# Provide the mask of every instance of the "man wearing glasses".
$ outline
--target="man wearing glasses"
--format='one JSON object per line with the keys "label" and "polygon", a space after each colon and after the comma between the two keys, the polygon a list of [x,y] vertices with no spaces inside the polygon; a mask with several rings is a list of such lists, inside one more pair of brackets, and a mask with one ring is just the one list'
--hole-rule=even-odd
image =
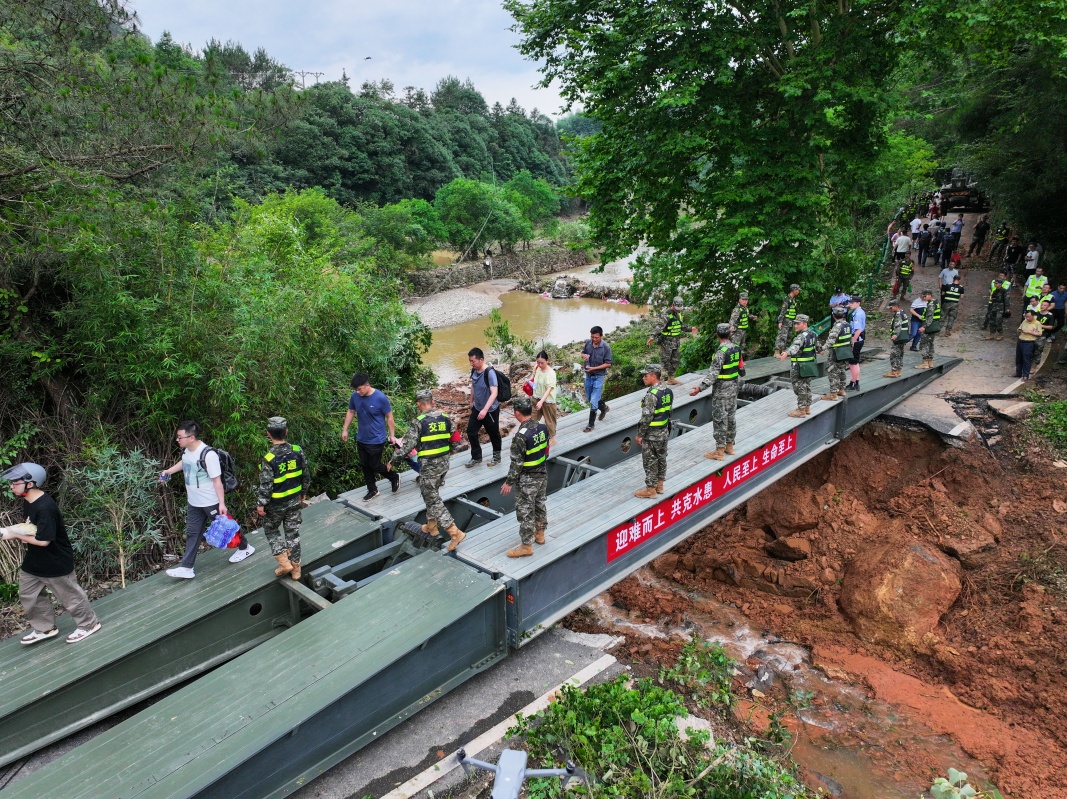
{"label": "man wearing glasses", "polygon": [[[219,513],[227,514],[221,466],[216,452],[198,439],[200,428],[196,422],[186,421],[181,423],[176,432],[176,441],[183,450],[180,460],[160,474],[160,481],[164,482],[173,475],[183,471],[187,495],[187,514],[186,547],[183,558],[177,567],[166,570],[168,576],[178,579],[191,579],[195,578],[194,565],[201,539],[211,522]],[[234,564],[252,555],[256,549],[249,545],[245,536],[241,534],[239,549],[228,559]]]}

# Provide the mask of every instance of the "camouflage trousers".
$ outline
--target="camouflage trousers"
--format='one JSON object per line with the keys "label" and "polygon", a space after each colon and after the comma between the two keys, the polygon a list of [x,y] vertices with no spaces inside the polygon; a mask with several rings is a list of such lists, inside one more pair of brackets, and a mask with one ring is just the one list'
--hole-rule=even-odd
{"label": "camouflage trousers", "polygon": [[832,354],[827,359],[827,374],[829,381],[830,393],[836,393],[844,390],[846,385],[846,376],[848,369],[848,365],[847,361],[837,361]]}
{"label": "camouflage trousers", "polygon": [[651,432],[642,438],[642,463],[645,474],[645,483],[647,487],[655,488],[658,482],[665,479],[666,475],[668,440],[668,433],[664,427],[661,431]]}
{"label": "camouflage trousers", "polygon": [[523,544],[532,544],[536,530],[544,530],[547,526],[547,470],[540,472],[523,472],[518,480],[515,513],[520,526],[520,537]]}
{"label": "camouflage trousers", "polygon": [[[906,339],[891,342],[890,355],[890,365],[892,371],[899,371],[903,368],[904,350],[908,340]],[[901,334],[906,336],[906,332]]]}
{"label": "camouflage trousers", "polygon": [[735,443],[736,425],[735,419],[739,386],[739,380],[717,381],[712,398],[712,416],[714,435],[717,448],[724,448],[728,444]]}
{"label": "camouflage trousers", "polygon": [[806,378],[799,375],[797,364],[792,364],[790,371],[790,379],[791,385],[796,395],[798,408],[803,409],[809,408],[812,401],[811,382],[812,378]]}
{"label": "camouflage trousers", "polygon": [[680,356],[680,337],[661,337],[659,344],[661,363],[663,370],[663,377],[674,376],[679,364]]}
{"label": "camouflage trousers", "polygon": [[1034,343],[1032,363],[1036,369],[1040,365],[1040,361],[1045,347],[1048,342],[1044,337],[1038,337]]}
{"label": "camouflage trousers", "polygon": [[775,343],[775,352],[783,352],[787,347],[790,336],[793,332],[793,324],[788,320],[786,320],[778,332]]}
{"label": "camouflage trousers", "polygon": [[263,531],[271,550],[272,555],[276,556],[288,552],[290,561],[299,563],[301,556],[299,530],[302,520],[300,504],[298,503],[287,507],[268,504],[265,509],[265,515],[263,519]]}
{"label": "camouflage trousers", "polygon": [[924,361],[933,360],[934,356],[935,343],[936,333],[923,333],[920,340],[919,347],[919,351],[921,356]]}
{"label": "camouflage trousers", "polygon": [[959,302],[950,302],[942,304],[943,312],[943,320],[942,318],[943,329],[946,334],[951,333],[958,317]]}
{"label": "camouflage trousers", "polygon": [[988,328],[991,333],[1003,334],[1003,314],[1005,309],[1003,303],[989,303],[987,307],[987,313],[983,327]]}
{"label": "camouflage trousers", "polygon": [[747,332],[746,330],[735,330],[731,335],[731,343],[738,347],[742,352],[743,357],[744,348]]}
{"label": "camouflage trousers", "polygon": [[427,521],[433,520],[437,521],[440,528],[445,531],[455,523],[440,496],[440,488],[449,470],[449,460],[448,456],[420,459],[419,489],[426,508]]}

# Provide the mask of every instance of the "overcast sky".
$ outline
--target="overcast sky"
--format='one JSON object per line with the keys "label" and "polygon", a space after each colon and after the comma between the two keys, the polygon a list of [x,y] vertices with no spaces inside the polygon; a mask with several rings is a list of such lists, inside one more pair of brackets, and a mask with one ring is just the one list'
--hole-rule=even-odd
{"label": "overcast sky", "polygon": [[224,3],[217,0],[130,0],[142,23],[142,31],[155,41],[166,30],[179,42],[200,50],[210,38],[239,41],[249,53],[262,46],[272,57],[294,70],[325,73],[321,80],[339,79],[344,68],[355,90],[366,80],[392,79],[399,93],[408,84],[431,91],[439,79],[448,75],[470,79],[491,105],[496,100],[505,105],[514,96],[527,111],[535,107],[553,117],[558,117],[561,103],[556,91],[532,88],[539,78],[535,64],[523,58],[514,47],[519,37],[509,30],[514,21],[496,0],[403,0],[377,3],[343,0],[231,0]]}

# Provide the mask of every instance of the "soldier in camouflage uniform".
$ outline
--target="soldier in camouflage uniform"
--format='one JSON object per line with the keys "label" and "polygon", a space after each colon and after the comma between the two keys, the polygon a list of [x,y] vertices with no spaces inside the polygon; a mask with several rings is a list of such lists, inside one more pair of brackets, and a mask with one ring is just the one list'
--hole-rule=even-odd
{"label": "soldier in camouflage uniform", "polygon": [[[682,298],[675,297],[671,305],[665,312],[661,319],[661,327],[659,332],[648,338],[646,345],[651,345],[654,339],[658,339],[662,365],[668,384],[675,385],[682,383],[674,377],[679,364],[681,340],[684,330],[681,310],[684,306]],[[691,333],[697,333],[697,327],[691,327]]]}
{"label": "soldier in camouflage uniform", "polygon": [[743,358],[745,342],[750,323],[750,318],[748,308],[749,296],[748,292],[740,292],[738,303],[733,310],[730,317],[729,324],[731,334],[730,341],[737,346]]}
{"label": "soldier in camouflage uniform", "polygon": [[901,309],[900,301],[894,298],[889,303],[889,308],[893,313],[890,330],[891,347],[890,352],[890,371],[883,376],[887,378],[900,378],[903,365],[904,349],[909,340],[909,329],[910,323],[908,314]]}
{"label": "soldier in camouflage uniform", "polygon": [[287,419],[275,416],[267,421],[267,433],[271,441],[270,451],[263,458],[258,488],[256,514],[263,518],[263,530],[274,557],[280,566],[274,571],[278,578],[288,574],[294,581],[301,578],[301,557],[299,531],[302,519],[300,511],[304,492],[308,483],[307,463],[300,447],[287,442]]}
{"label": "soldier in camouflage uniform", "polygon": [[[852,333],[850,324],[846,316],[846,308],[838,304],[832,310],[833,323],[829,331],[823,348],[828,350],[827,363],[827,373],[830,389],[829,393],[822,395],[820,399],[828,401],[835,401],[846,396],[846,377],[848,359],[852,353]],[[838,353],[842,355],[842,360],[837,358]]]}
{"label": "soldier in camouflage uniform", "polygon": [[786,343],[789,339],[789,334],[794,326],[794,322],[797,317],[797,298],[800,292],[800,285],[791,283],[790,289],[782,304],[777,320],[779,330],[775,344],[775,355],[778,356],[785,348]]}
{"label": "soldier in camouflage uniform", "polygon": [[802,368],[815,362],[818,343],[816,333],[808,329],[809,319],[807,315],[797,314],[794,325],[797,334],[789,348],[778,356],[782,361],[787,358],[791,361],[790,382],[797,398],[798,408],[787,415],[798,418],[809,415],[812,400],[811,385],[812,377],[801,375]]}
{"label": "soldier in camouflage uniform", "polygon": [[453,438],[455,427],[448,415],[435,410],[432,391],[422,390],[416,393],[417,414],[392,458],[394,467],[404,461],[412,450],[416,450],[419,466],[419,488],[426,507],[427,523],[421,526],[423,532],[437,538],[443,529],[450,537],[448,550],[453,552],[466,535],[458,527],[440,497],[440,488],[449,470],[451,454],[455,445]]}
{"label": "soldier in camouflage uniform", "polygon": [[1007,308],[1008,296],[1012,283],[1006,279],[1006,273],[1002,269],[996,279],[991,282],[986,318],[983,324],[983,329],[989,329],[989,334],[985,340],[1003,340],[1003,317]]}
{"label": "soldier in camouflage uniform", "polygon": [[642,399],[641,409],[642,413],[639,422],[636,443],[642,447],[642,461],[645,474],[645,487],[635,492],[635,496],[643,498],[653,498],[658,494],[664,492],[671,407],[673,403],[673,391],[659,383],[663,368],[658,364],[647,364],[642,371],[642,382],[650,389]]}
{"label": "soldier in camouflage uniform", "polygon": [[508,475],[499,493],[507,496],[514,485],[518,485],[518,495],[516,499],[516,517],[520,526],[521,545],[507,551],[507,556],[513,558],[533,555],[533,543],[544,544],[547,525],[547,468],[546,463],[549,453],[547,425],[532,420],[532,402],[527,396],[519,396],[512,400],[513,411],[519,426],[514,435],[510,451],[511,463]]}
{"label": "soldier in camouflage uniform", "polygon": [[712,417],[716,451],[704,454],[707,459],[724,460],[726,455],[733,455],[736,430],[735,418],[738,392],[740,385],[740,373],[743,363],[740,347],[736,342],[731,340],[732,324],[719,324],[716,329],[719,344],[708,373],[697,387],[690,392],[691,397],[713,386]]}
{"label": "soldier in camouflage uniform", "polygon": [[915,368],[919,369],[928,369],[933,367],[935,340],[940,325],[941,311],[940,303],[934,299],[934,293],[928,289],[922,292],[922,297],[927,302],[919,330],[922,335],[920,340],[919,349],[923,362]]}

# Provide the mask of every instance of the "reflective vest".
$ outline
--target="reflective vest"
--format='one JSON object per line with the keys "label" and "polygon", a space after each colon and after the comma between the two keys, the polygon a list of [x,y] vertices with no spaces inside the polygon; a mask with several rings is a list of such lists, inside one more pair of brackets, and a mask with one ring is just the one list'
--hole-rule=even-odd
{"label": "reflective vest", "polygon": [[784,318],[789,321],[795,320],[797,315],[796,300],[795,298],[790,298],[786,301],[789,303]]}
{"label": "reflective vest", "polygon": [[1050,293],[1044,295],[1039,298],[1039,303],[1047,302],[1054,305],[1054,300],[1052,295],[1050,291]]}
{"label": "reflective vest", "polygon": [[948,303],[958,303],[960,300],[963,293],[963,287],[958,285],[953,284],[945,287],[945,293],[942,301]]}
{"label": "reflective vest", "polygon": [[268,452],[264,457],[265,462],[271,467],[273,478],[271,500],[281,500],[301,493],[303,489],[303,470],[305,466],[305,459],[299,446],[293,445],[291,457],[277,457],[274,452]]}
{"label": "reflective vest", "polygon": [[850,326],[846,323],[841,325],[841,327],[836,338],[831,344],[831,348],[847,347],[851,347],[852,332]]}
{"label": "reflective vest", "polygon": [[666,425],[669,421],[673,402],[673,393],[671,389],[665,387],[657,386],[650,389],[649,392],[656,400],[656,405],[652,420],[649,424],[650,427],[658,427]]}
{"label": "reflective vest", "polygon": [[661,334],[667,337],[677,337],[681,335],[682,329],[682,320],[680,315],[673,311],[668,311],[667,316],[667,323]]}
{"label": "reflective vest", "polygon": [[901,277],[909,277],[913,274],[914,266],[910,260],[906,259],[899,265],[899,273]]}
{"label": "reflective vest", "polygon": [[718,373],[717,379],[722,380],[738,380],[741,357],[740,348],[734,345],[723,344],[720,349],[724,354],[723,361]]}
{"label": "reflective vest", "polygon": [[816,360],[816,337],[813,331],[809,330],[805,330],[802,334],[803,338],[800,350],[796,355],[790,355],[790,362],[795,363],[809,362]]}
{"label": "reflective vest", "polygon": [[416,417],[420,425],[420,432],[417,447],[417,456],[419,460],[437,458],[448,455],[451,449],[450,440],[453,430],[453,425],[449,417],[443,413],[435,413],[431,414],[421,414]]}
{"label": "reflective vest", "polygon": [[749,315],[746,306],[742,306],[738,305],[737,308],[739,312],[736,328],[738,330],[747,330],[749,327]]}
{"label": "reflective vest", "polygon": [[1045,280],[1043,275],[1039,278],[1035,275],[1028,277],[1024,293],[1024,297],[1040,296]]}
{"label": "reflective vest", "polygon": [[[907,334],[909,327],[909,316],[902,310],[896,312],[892,318],[890,330],[891,336],[896,335]],[[895,344],[903,344],[906,339],[900,339]]]}
{"label": "reflective vest", "polygon": [[931,301],[926,307],[923,317],[923,323],[938,322],[941,318],[941,310],[940,303],[932,299]]}
{"label": "reflective vest", "polygon": [[520,430],[526,442],[526,450],[523,463],[523,470],[532,470],[543,466],[549,454],[547,426],[543,423],[536,423],[526,422]]}

